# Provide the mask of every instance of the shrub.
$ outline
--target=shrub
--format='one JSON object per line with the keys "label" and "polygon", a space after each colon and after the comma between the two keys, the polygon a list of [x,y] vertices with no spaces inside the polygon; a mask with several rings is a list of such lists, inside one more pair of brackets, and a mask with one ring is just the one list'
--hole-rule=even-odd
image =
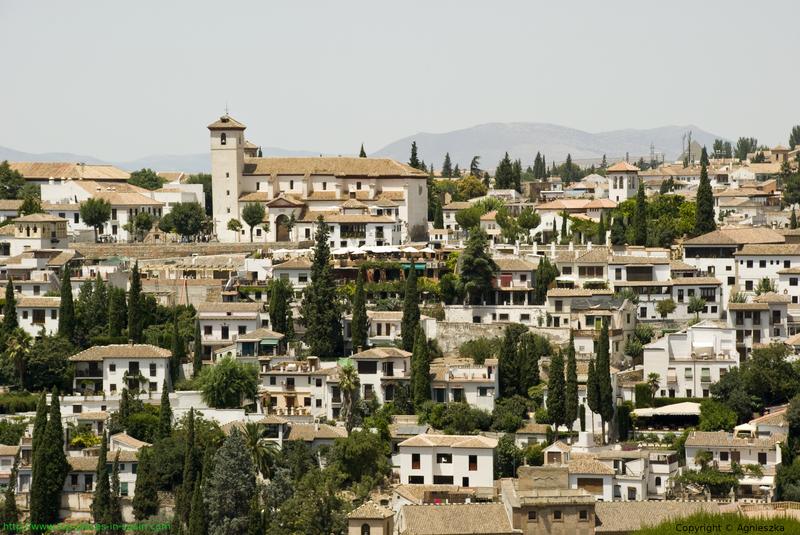
{"label": "shrub", "polygon": [[38,400],[38,396],[28,393],[17,392],[13,393],[0,394],[0,414],[15,414],[19,412],[31,412],[36,410]]}

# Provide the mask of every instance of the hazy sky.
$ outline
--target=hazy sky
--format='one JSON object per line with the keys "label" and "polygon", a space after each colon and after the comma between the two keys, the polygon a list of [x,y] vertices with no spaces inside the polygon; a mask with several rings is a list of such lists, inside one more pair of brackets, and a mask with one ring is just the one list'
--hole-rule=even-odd
{"label": "hazy sky", "polygon": [[248,126],[248,138],[262,145],[352,154],[364,140],[368,152],[417,131],[441,132],[493,121],[541,121],[593,131],[692,123],[726,137],[755,136],[767,144],[786,143],[790,126],[798,121],[800,2],[676,1],[601,2],[468,0],[262,1],[254,2],[212,1],[22,1],[0,0],[0,145],[31,152],[69,151],[111,160],[126,160],[152,154],[203,152],[209,147],[206,126],[228,106],[231,114]]}

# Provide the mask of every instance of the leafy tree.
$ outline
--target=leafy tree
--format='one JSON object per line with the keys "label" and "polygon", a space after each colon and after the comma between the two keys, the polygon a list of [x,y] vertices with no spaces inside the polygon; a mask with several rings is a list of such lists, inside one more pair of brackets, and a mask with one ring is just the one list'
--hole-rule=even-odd
{"label": "leafy tree", "polygon": [[708,176],[706,164],[701,164],[700,184],[697,193],[697,203],[696,219],[694,231],[696,235],[704,234],[716,230],[716,224],[714,218],[714,202],[710,182]]}
{"label": "leafy tree", "polygon": [[387,477],[391,474],[391,466],[389,462],[390,446],[380,435],[367,430],[354,431],[346,438],[337,439],[325,455],[326,465],[346,475],[343,484],[352,489],[360,496],[366,496]]}
{"label": "leafy tree", "polygon": [[128,230],[134,234],[134,236],[141,240],[152,229],[154,221],[152,216],[146,212],[139,212],[128,225]]}
{"label": "leafy tree", "polygon": [[258,374],[256,366],[239,362],[232,358],[227,357],[220,360],[215,366],[204,368],[199,377],[200,388],[203,400],[210,406],[214,408],[241,408],[243,400],[254,399],[257,393],[258,381]]}
{"label": "leafy tree", "polygon": [[460,276],[468,301],[472,304],[479,304],[491,289],[492,281],[497,270],[497,266],[487,252],[487,235],[482,231],[478,230],[470,234],[466,247],[461,256]]}
{"label": "leafy tree", "polygon": [[266,212],[263,204],[259,203],[247,203],[242,211],[242,217],[244,221],[250,228],[250,242],[253,242],[253,232],[255,227],[263,223]]}
{"label": "leafy tree", "polygon": [[26,371],[24,379],[24,387],[29,391],[49,390],[53,388],[66,389],[71,387],[72,380],[68,358],[76,352],[75,348],[66,338],[59,336],[41,336],[36,339],[28,352],[25,365]]}
{"label": "leafy tree", "polygon": [[160,177],[153,170],[146,168],[131,173],[127,183],[150,190],[155,190],[161,188],[166,181],[166,180]]}
{"label": "leafy tree", "polygon": [[214,468],[209,477],[203,484],[203,493],[204,503],[208,513],[208,533],[212,535],[243,535],[248,533],[248,518],[249,506],[256,493],[255,471],[252,460],[245,447],[244,441],[239,431],[234,429],[214,456]]}
{"label": "leafy tree", "polygon": [[687,308],[688,312],[695,314],[695,319],[699,321],[699,315],[703,310],[706,306],[706,301],[700,297],[694,296],[690,300]]}
{"label": "leafy tree", "polygon": [[[355,352],[360,348],[366,348],[368,345],[368,321],[366,310],[366,301],[364,287],[364,270],[360,269],[358,273],[353,303],[353,308],[351,324],[351,329],[352,345]],[[411,271],[415,272],[413,267]]]}
{"label": "leafy tree", "polygon": [[733,155],[733,151],[731,143],[728,141],[724,141],[720,139],[715,139],[713,146],[713,150],[715,158],[731,158]]}
{"label": "leafy tree", "polygon": [[564,372],[564,362],[562,353],[559,351],[551,357],[548,382],[547,413],[549,421],[553,424],[556,430],[561,425],[567,424],[566,417],[565,381]]}
{"label": "leafy tree", "polygon": [[740,137],[737,141],[734,151],[734,154],[737,159],[741,161],[747,159],[747,155],[755,151],[758,147],[758,142],[756,138]]}
{"label": "leafy tree", "polygon": [[419,407],[426,401],[430,400],[431,391],[430,368],[430,361],[427,340],[421,326],[417,326],[415,341],[411,361],[412,370],[411,385],[413,401],[415,406]]}
{"label": "leafy tree", "polygon": [[272,467],[276,462],[277,443],[266,440],[267,429],[265,424],[258,422],[247,422],[242,433],[245,444],[251,456],[256,471],[266,478],[270,477]]}
{"label": "leafy tree", "polygon": [[202,184],[205,200],[206,215],[211,216],[213,213],[212,179],[211,174],[205,173],[191,174],[186,181],[187,184]]}
{"label": "leafy tree", "polygon": [[776,292],[776,287],[775,282],[767,277],[762,277],[758,282],[754,290],[757,296],[765,293]]}
{"label": "leafy tree", "polygon": [[634,245],[647,245],[647,206],[643,182],[640,181],[636,199],[636,206],[633,219],[634,239]]}
{"label": "leafy tree", "polygon": [[299,533],[314,534],[345,533],[347,529],[346,510],[345,503],[340,492],[341,484],[345,477],[340,471],[333,469],[320,470],[316,467],[306,473],[299,481],[291,497],[280,505],[275,518],[271,525],[268,533],[278,535]]}
{"label": "leafy tree", "polygon": [[711,399],[706,399],[701,404],[701,410],[699,428],[702,431],[718,431],[722,430],[731,432],[737,423],[737,414],[721,402]]}
{"label": "leafy tree", "polygon": [[33,473],[30,495],[30,519],[31,523],[50,524],[58,522],[61,496],[64,484],[69,468],[64,451],[64,434],[62,424],[58,391],[54,389],[52,394],[49,415],[44,429],[41,433],[34,455],[33,464],[36,468]]}
{"label": "leafy tree", "polygon": [[471,160],[470,165],[470,169],[469,173],[471,176],[478,177],[482,176],[482,171],[480,168],[480,156],[474,156]]}
{"label": "leafy tree", "polygon": [[242,223],[237,219],[233,218],[228,221],[226,228],[230,231],[237,233],[237,241],[242,228]]}
{"label": "leafy tree", "polygon": [[[141,281],[137,259],[131,273],[131,277],[127,308],[128,314],[128,337],[135,343],[140,343],[142,339],[144,308]],[[63,304],[63,296],[62,298],[62,306]]]}
{"label": "leafy tree", "polygon": [[70,276],[71,267],[70,269],[69,261],[64,267],[62,276],[60,292],[60,299],[58,333],[69,340],[73,340],[75,335],[75,313]]}
{"label": "leafy tree", "polygon": [[20,216],[28,215],[38,213],[44,213],[39,196],[30,194],[24,195],[22,204],[21,204],[18,212]]}
{"label": "leafy tree", "polygon": [[511,433],[515,432],[522,426],[524,421],[527,417],[531,405],[529,400],[522,396],[517,395],[509,398],[500,398],[496,401],[494,409],[492,413],[492,421],[491,428],[496,431]]}
{"label": "leafy tree", "polygon": [[198,202],[185,202],[175,204],[172,208],[171,212],[162,218],[162,222],[168,215],[170,218],[171,228],[165,231],[173,231],[180,235],[188,240],[192,237],[200,233],[206,219],[205,212]]}
{"label": "leafy tree", "polygon": [[551,285],[559,275],[558,269],[555,264],[551,263],[547,256],[543,256],[540,260],[535,276],[534,285],[534,304],[544,304],[546,299],[548,290]]}
{"label": "leafy tree", "polygon": [[3,337],[8,335],[19,327],[16,309],[16,300],[13,283],[13,279],[10,275],[6,285],[5,298],[3,305],[3,314],[2,333]]}
{"label": "leafy tree", "polygon": [[612,245],[626,245],[626,232],[624,223],[622,217],[617,216],[613,218],[612,222],[610,238]]}
{"label": "leafy tree", "polygon": [[463,209],[456,212],[455,217],[456,221],[461,228],[470,232],[478,228],[480,222],[480,218],[483,213],[480,207],[476,206],[472,206],[469,208]]}
{"label": "leafy tree", "polygon": [[513,434],[504,434],[498,441],[497,447],[495,451],[495,478],[505,478],[516,477],[517,473],[517,468],[523,464],[523,455],[521,450],[516,447]]}
{"label": "leafy tree", "polygon": [[578,411],[579,399],[578,392],[577,369],[574,344],[574,335],[571,330],[570,335],[570,340],[567,352],[566,379],[565,390],[565,423],[571,431],[578,416]]}
{"label": "leafy tree", "polygon": [[656,310],[662,318],[665,318],[675,310],[677,306],[675,302],[670,298],[659,301],[656,305]]}
{"label": "leafy tree", "polygon": [[311,282],[306,286],[303,304],[303,322],[306,327],[305,339],[310,348],[311,354],[324,358],[335,358],[343,354],[343,345],[340,306],[330,263],[329,230],[321,216],[318,220],[315,238],[314,256],[311,272]]}
{"label": "leafy tree", "polygon": [[416,268],[412,265],[409,269],[406,281],[403,306],[403,312],[401,326],[402,346],[405,351],[412,351],[414,347],[417,328],[420,324],[420,312]]}
{"label": "leafy tree", "polygon": [[172,212],[164,214],[159,220],[158,223],[158,229],[166,233],[172,233],[177,232],[175,226],[174,217]]}
{"label": "leafy tree", "polygon": [[145,447],[139,451],[136,484],[136,491],[133,498],[133,507],[134,517],[138,520],[143,520],[157,514],[159,509],[158,487],[157,472],[156,467],[157,461],[152,447]]}
{"label": "leafy tree", "polygon": [[23,175],[19,172],[11,168],[7,160],[4,160],[0,165],[0,199],[18,199],[25,185],[25,180]]}

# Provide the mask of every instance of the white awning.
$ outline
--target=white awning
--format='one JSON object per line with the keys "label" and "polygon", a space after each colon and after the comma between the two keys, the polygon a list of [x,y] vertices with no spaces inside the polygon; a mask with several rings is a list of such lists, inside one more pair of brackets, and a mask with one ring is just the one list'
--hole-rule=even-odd
{"label": "white awning", "polygon": [[638,408],[631,412],[636,416],[641,417],[666,416],[700,416],[700,404],[695,402],[682,402],[655,408]]}
{"label": "white awning", "polygon": [[415,254],[419,252],[418,250],[413,247],[407,246],[409,247],[404,247],[402,250],[402,252],[406,253],[410,253]]}

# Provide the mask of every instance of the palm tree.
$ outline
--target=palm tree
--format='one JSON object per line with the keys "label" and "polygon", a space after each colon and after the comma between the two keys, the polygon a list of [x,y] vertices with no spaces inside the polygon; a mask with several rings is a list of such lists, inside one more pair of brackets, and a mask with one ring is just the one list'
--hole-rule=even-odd
{"label": "palm tree", "polygon": [[660,384],[660,375],[657,373],[650,373],[647,379],[647,383],[651,393],[651,398],[655,398],[655,395],[659,388]]}
{"label": "palm tree", "polygon": [[360,385],[360,381],[355,368],[352,363],[347,363],[341,367],[339,375],[339,384],[342,397],[341,416],[344,419],[348,434],[354,425],[354,406],[357,399]]}
{"label": "palm tree", "polygon": [[276,456],[278,451],[278,447],[276,443],[265,438],[267,428],[264,424],[256,422],[249,422],[245,424],[243,435],[246,445],[253,459],[253,462],[259,473],[265,478],[269,478],[271,473],[271,469],[275,462]]}
{"label": "palm tree", "polygon": [[31,347],[31,337],[22,329],[18,328],[14,330],[6,341],[6,347],[5,354],[7,359],[12,363],[15,370],[18,375],[20,388],[24,388],[24,382],[27,358]]}

